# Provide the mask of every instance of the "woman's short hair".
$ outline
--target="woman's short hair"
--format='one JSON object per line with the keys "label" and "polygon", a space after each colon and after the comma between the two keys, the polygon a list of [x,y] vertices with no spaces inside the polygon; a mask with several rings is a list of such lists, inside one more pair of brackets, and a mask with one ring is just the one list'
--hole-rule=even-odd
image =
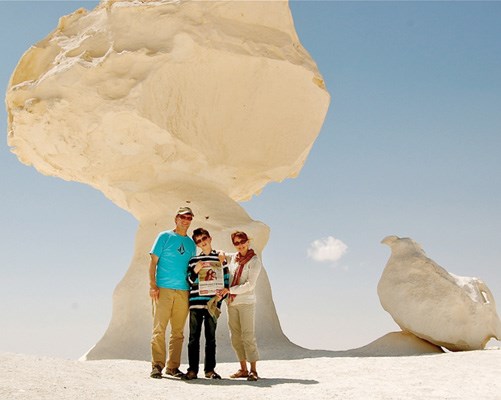
{"label": "woman's short hair", "polygon": [[231,239],[234,244],[234,242],[235,238],[239,238],[247,241],[249,238],[245,232],[241,231],[236,231],[231,234]]}

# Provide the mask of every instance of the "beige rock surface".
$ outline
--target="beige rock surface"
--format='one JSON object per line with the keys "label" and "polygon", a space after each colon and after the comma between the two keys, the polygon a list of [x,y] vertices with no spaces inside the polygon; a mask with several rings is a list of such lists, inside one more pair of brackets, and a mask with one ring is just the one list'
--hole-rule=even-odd
{"label": "beige rock surface", "polygon": [[403,331],[408,331],[425,340],[453,351],[483,349],[490,338],[501,338],[501,322],[497,314],[495,302],[492,294],[484,282],[477,278],[455,276],[427,257],[420,245],[410,238],[400,238],[396,236],[388,236],[381,242],[391,247],[391,255],[380,279],[377,290],[383,308],[387,310]]}
{"label": "beige rock surface", "polygon": [[178,176],[192,175],[215,186],[234,200],[244,200],[257,193],[270,181],[280,181],[299,172],[322,124],[329,102],[329,97],[316,66],[298,41],[287,1],[244,2],[184,1],[131,2],[106,2],[90,13],[81,10],[62,18],[56,30],[25,53],[12,76],[7,95],[9,118],[9,144],[22,162],[34,166],[42,173],[89,184],[101,190],[117,204],[139,216],[153,212],[141,203],[142,195]]}
{"label": "beige rock surface", "polygon": [[409,332],[390,332],[365,346],[347,351],[350,356],[364,356],[377,357],[400,356],[408,356],[438,353],[443,353],[442,348],[418,337]]}
{"label": "beige rock surface", "polygon": [[[315,63],[299,42],[287,1],[160,1],[104,1],[93,11],[80,10],[61,18],[56,29],[24,54],[12,75],[6,95],[9,128],[8,142],[19,159],[44,174],[85,183],[101,191],[114,203],[133,214],[139,221],[135,252],[128,272],[115,290],[112,321],[105,335],[88,354],[87,358],[149,358],[150,306],[147,291],[148,252],[157,233],[173,227],[173,213],[181,204],[189,204],[197,215],[191,227],[204,226],[213,234],[215,247],[232,250],[228,234],[236,228],[246,230],[254,239],[253,246],[260,253],[268,240],[268,226],[252,220],[237,202],[255,195],[269,182],[297,176],[322,125],[330,99]],[[258,336],[264,357],[280,349],[295,348],[282,333],[275,310],[267,277],[264,271],[259,282]],[[229,348],[222,337],[221,349]],[[222,359],[234,356],[220,353]]]}

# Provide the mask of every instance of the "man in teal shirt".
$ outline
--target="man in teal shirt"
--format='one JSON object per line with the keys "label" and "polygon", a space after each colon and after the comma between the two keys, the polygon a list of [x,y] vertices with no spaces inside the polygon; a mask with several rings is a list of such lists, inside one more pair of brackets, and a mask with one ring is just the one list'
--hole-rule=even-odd
{"label": "man in teal shirt", "polygon": [[[189,309],[189,287],[187,279],[187,269],[190,258],[196,254],[196,247],[193,241],[187,234],[189,228],[194,215],[190,207],[179,207],[175,219],[176,228],[159,234],[150,252],[151,259],[149,271],[150,283],[150,296],[153,301],[153,332],[151,341],[152,357],[152,371],[150,375],[153,378],[161,378],[164,366],[167,375],[180,377],[184,375],[179,369],[184,336],[183,332]],[[166,363],[167,356],[165,336],[166,328],[170,321],[171,327],[171,333],[169,341],[169,357]]]}

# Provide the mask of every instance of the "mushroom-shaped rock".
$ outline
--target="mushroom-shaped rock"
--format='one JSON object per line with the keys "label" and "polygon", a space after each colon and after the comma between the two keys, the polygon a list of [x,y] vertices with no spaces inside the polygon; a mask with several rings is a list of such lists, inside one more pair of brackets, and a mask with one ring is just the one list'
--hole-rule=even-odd
{"label": "mushroom-shaped rock", "polygon": [[411,332],[417,336],[430,342],[454,351],[483,349],[491,338],[501,338],[501,322],[497,314],[493,296],[486,284],[477,278],[462,277],[451,274],[428,257],[419,244],[410,238],[400,238],[396,236],[388,236],[381,242],[391,247],[391,255],[382,274],[377,289],[380,301],[383,307],[392,317],[402,330]]}
{"label": "mushroom-shaped rock", "polygon": [[[57,28],[23,55],[11,77],[6,98],[9,125],[8,142],[19,159],[44,174],[89,184],[140,220],[135,253],[128,272],[115,291],[112,321],[105,336],[88,354],[87,358],[149,358],[150,315],[147,288],[148,251],[157,233],[172,226],[174,210],[188,201],[196,215],[192,227],[203,226],[210,230],[217,248],[232,249],[229,232],[237,228],[245,230],[255,238],[253,246],[260,253],[268,240],[268,229],[264,224],[253,221],[236,202],[250,198],[271,181],[279,181],[298,174],[322,125],[330,99],[315,63],[299,42],[287,1],[109,1],[103,2],[91,12],[82,9],[60,19]],[[263,271],[259,284],[260,298],[257,308],[258,334],[265,358],[279,344],[290,345],[279,327],[266,275]]]}
{"label": "mushroom-shaped rock", "polygon": [[191,176],[213,185],[236,201],[248,199],[271,181],[279,181],[298,174],[322,125],[329,103],[329,96],[314,62],[298,41],[287,1],[165,1],[107,1],[88,14],[82,9],[61,19],[56,30],[25,53],[11,77],[7,97],[9,117],[9,145],[22,162],[34,166],[42,173],[89,184],[101,190],[115,202],[137,215],[151,214],[150,204],[144,204],[142,195],[178,176],[182,181]]}

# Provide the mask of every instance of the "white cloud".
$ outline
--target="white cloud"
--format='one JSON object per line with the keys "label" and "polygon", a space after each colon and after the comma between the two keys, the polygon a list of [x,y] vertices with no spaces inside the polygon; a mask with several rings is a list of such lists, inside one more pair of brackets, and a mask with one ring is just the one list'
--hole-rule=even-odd
{"label": "white cloud", "polygon": [[310,246],[307,251],[309,257],[316,261],[322,262],[329,261],[333,262],[337,261],[347,252],[348,246],[340,240],[330,236],[329,237],[321,239],[316,240],[310,244]]}

